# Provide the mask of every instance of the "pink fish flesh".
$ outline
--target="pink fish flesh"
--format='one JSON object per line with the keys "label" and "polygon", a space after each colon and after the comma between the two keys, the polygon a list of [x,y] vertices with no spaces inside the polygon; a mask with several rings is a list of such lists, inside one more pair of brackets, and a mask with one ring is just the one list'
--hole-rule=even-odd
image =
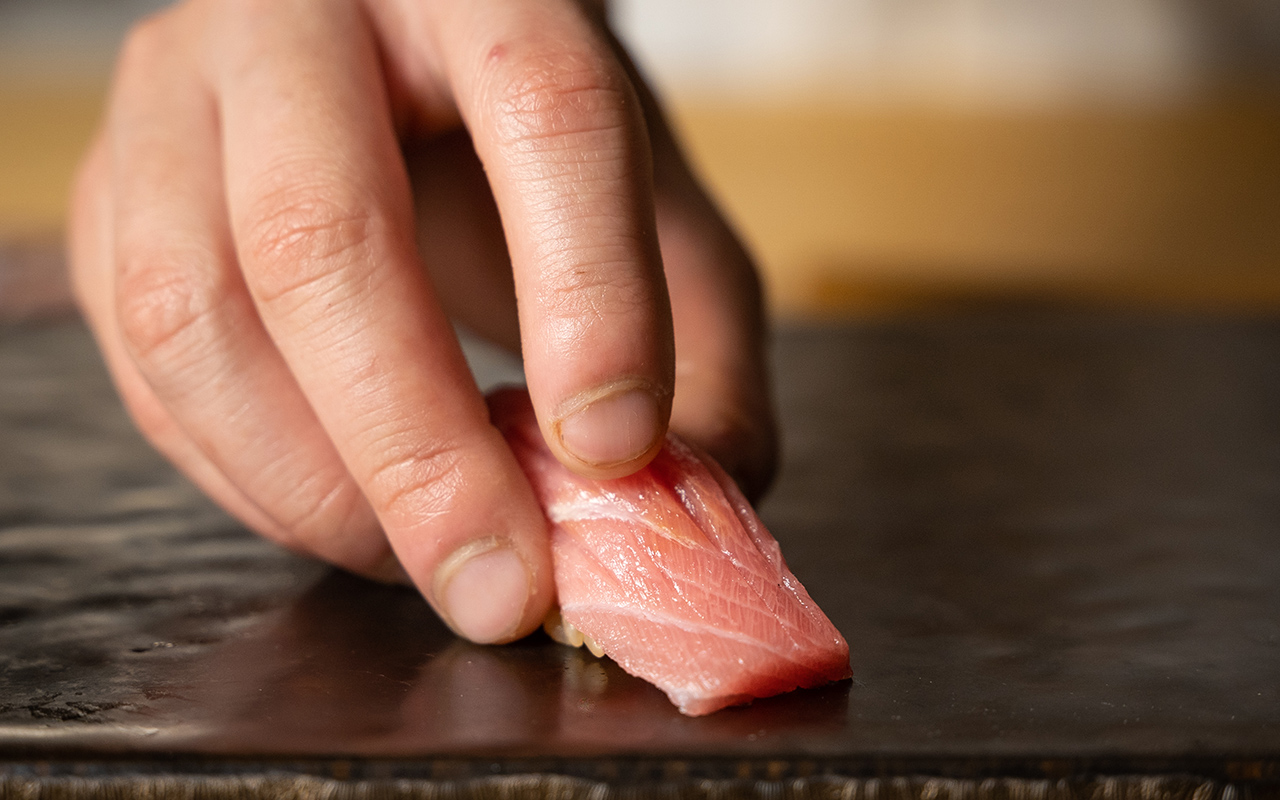
{"label": "pink fish flesh", "polygon": [[502,431],[532,484],[550,522],[556,586],[566,631],[580,630],[597,654],[601,649],[628,672],[656,684],[685,715],[697,716],[752,700],[851,677],[848,644],[785,565],[779,547],[730,478],[716,463],[670,433],[662,450],[646,468],[626,478],[601,482],[579,476],[559,464],[543,441],[527,393],[507,388],[490,396],[493,423]]}

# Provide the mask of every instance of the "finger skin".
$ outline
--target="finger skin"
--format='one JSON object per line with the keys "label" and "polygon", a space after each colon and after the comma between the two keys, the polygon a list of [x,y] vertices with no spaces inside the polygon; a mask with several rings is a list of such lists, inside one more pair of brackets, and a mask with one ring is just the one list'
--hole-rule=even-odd
{"label": "finger skin", "polygon": [[118,332],[114,300],[114,227],[113,200],[110,190],[110,162],[105,136],[98,134],[81,165],[74,183],[68,225],[68,254],[73,290],[78,304],[95,337],[115,385],[133,421],[151,444],[175,465],[208,496],[254,530],[270,537],[276,524],[239,491],[181,430],[135,367]]}
{"label": "finger skin", "polygon": [[520,334],[512,272],[501,221],[483,169],[464,129],[409,148],[406,154],[414,190],[418,245],[441,303],[450,317],[486,339],[519,354]]}
{"label": "finger skin", "polygon": [[768,336],[767,312],[758,270],[750,253],[693,171],[659,103],[616,38],[609,39],[636,87],[650,132],[655,166],[657,223],[670,291],[678,353],[675,395],[671,425],[679,433],[705,450],[736,480],[748,499],[755,500],[767,490],[777,470],[778,436],[767,350]]}
{"label": "finger skin", "polygon": [[[537,625],[551,597],[542,515],[486,415],[414,248],[413,215],[395,132],[439,133],[465,120],[476,136],[481,188],[448,208],[457,220],[483,219],[470,242],[442,221],[422,249],[463,269],[433,273],[459,276],[441,298],[509,342],[516,326],[491,320],[495,306],[475,299],[505,281],[467,286],[465,267],[481,262],[509,266],[492,245],[495,207],[514,257],[523,343],[543,430],[562,461],[589,475],[625,474],[649,460],[667,420],[720,457],[738,476],[773,460],[758,431],[771,430],[758,288],[746,255],[658,126],[650,142],[640,108],[646,100],[598,30],[570,3],[497,0],[458,4],[367,0],[382,30],[379,53],[364,17],[344,2],[195,1],[187,4],[209,16],[199,38],[225,138],[233,259],[248,270],[245,287],[275,352],[346,469],[365,494],[426,595],[449,620],[444,595],[479,596],[486,581],[444,580],[461,564],[486,562],[491,577],[512,574],[502,556],[513,552],[532,582],[517,626],[486,641],[513,637]],[[210,494],[256,529],[286,539],[274,501],[244,494],[257,488],[237,453],[218,452],[216,436],[175,398],[199,395],[198,383],[147,360],[145,313],[123,324],[108,297],[136,295],[114,285],[116,243],[89,245],[73,221],[75,247],[99,254],[76,258],[79,293],[123,394],[144,431]],[[610,390],[636,388],[653,399],[653,409],[614,404],[636,424],[623,443],[641,445],[622,459],[583,459],[562,443],[571,411],[604,407]],[[666,258],[674,295],[674,320],[661,262]],[[442,184],[460,187],[473,178],[454,172]],[[221,386],[244,371],[223,364]],[[340,564],[348,556],[302,546]],[[678,380],[672,328],[682,343]],[[130,207],[164,207],[168,201],[142,200]],[[287,395],[257,390],[259,403]],[[81,194],[111,200],[101,187]],[[168,380],[163,399],[152,389]]]}
{"label": "finger skin", "polygon": [[712,455],[753,502],[768,489],[777,467],[777,433],[765,344],[767,330],[753,271],[726,272],[723,264],[751,264],[735,238],[726,235],[722,220],[696,197],[660,197],[658,219],[672,292],[676,335],[680,346],[676,367],[676,387],[671,424],[674,430]]}
{"label": "finger skin", "polygon": [[[405,569],[446,620],[472,639],[503,642],[537,627],[553,597],[545,521],[525,478],[494,427],[418,258],[414,244],[412,203],[374,44],[365,19],[346,3],[303,0],[244,0],[221,32],[219,81],[224,131],[228,201],[239,260],[259,315],[352,475],[364,490]],[[499,624],[498,604],[513,612],[512,624]]]}
{"label": "finger skin", "polygon": [[[678,347],[672,428],[710,453],[732,474],[749,497],[757,498],[769,484],[776,464],[776,436],[765,348],[767,330],[761,289],[752,260],[687,166],[673,138],[661,127],[651,135],[655,150],[658,229],[672,301]],[[459,132],[415,147],[410,153],[410,167],[415,186],[420,247],[442,301],[452,318],[488,339],[519,352],[519,334],[509,260],[496,209],[483,170],[465,133]],[[664,123],[655,108],[651,129]]]}
{"label": "finger skin", "polygon": [[190,28],[191,12],[168,12],[137,26],[122,51],[110,117],[115,203],[116,314],[120,335],[136,366],[166,410],[201,451],[273,523],[263,532],[281,543],[364,575],[386,577],[399,571],[371,508],[346,470],[261,323],[240,274],[227,222],[219,155],[218,116],[215,98],[187,52],[172,46]]}
{"label": "finger skin", "polygon": [[[761,289],[753,261],[690,168],[655,99],[620,46],[597,19],[597,26],[638,94],[653,153],[657,226],[666,279],[670,283],[675,335],[678,346],[672,427],[709,451],[735,476],[749,496],[758,496],[770,481],[776,465],[777,441],[765,351],[767,329]],[[496,206],[485,181],[495,172],[491,163],[488,172],[457,144],[437,151],[434,141],[414,154],[423,252],[450,313],[474,329],[512,347],[506,303],[479,304],[468,281],[482,274],[487,296],[506,291],[502,282],[511,263],[504,249],[495,247]],[[383,21],[392,61],[429,103],[447,94],[424,77],[445,68],[441,58],[427,58],[434,48],[409,49],[402,40],[408,30],[428,31],[437,21],[399,9],[400,3],[373,0],[374,13]],[[458,52],[468,52],[465,36],[457,35]],[[612,474],[578,466],[579,471],[605,476]],[[604,348],[631,347],[631,340]],[[563,371],[562,359],[548,359]],[[526,299],[525,308],[538,306]]]}
{"label": "finger skin", "polygon": [[500,212],[514,273],[527,378],[541,427],[552,450],[568,467],[591,477],[617,477],[635,471],[657,453],[669,417],[674,378],[674,339],[655,221],[649,144],[638,99],[622,66],[578,5],[566,0],[485,0],[476,3],[419,3],[413,23],[433,46],[486,173]]}

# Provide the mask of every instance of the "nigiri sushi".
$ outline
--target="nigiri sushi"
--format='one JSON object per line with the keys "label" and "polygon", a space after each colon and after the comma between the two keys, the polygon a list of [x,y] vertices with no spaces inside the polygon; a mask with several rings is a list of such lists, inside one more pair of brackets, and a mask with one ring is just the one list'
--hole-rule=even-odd
{"label": "nigiri sushi", "polygon": [[553,637],[571,644],[586,644],[596,655],[607,654],[626,671],[658,686],[682,712],[692,717],[800,688],[813,687],[850,677],[848,644],[785,565],[778,545],[728,475],[708,457],[669,433],[661,451],[647,467],[628,477],[604,481],[580,477],[560,464],[543,442],[529,398],[523,390],[502,389],[489,396],[492,421],[504,435],[531,482],[549,521],[559,610],[546,627]]}

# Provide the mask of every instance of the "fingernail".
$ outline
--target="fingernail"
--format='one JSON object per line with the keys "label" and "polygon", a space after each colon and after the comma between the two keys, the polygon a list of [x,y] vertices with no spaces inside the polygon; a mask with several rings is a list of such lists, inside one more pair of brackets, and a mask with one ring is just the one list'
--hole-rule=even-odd
{"label": "fingernail", "polygon": [[506,640],[513,636],[521,623],[531,590],[531,582],[527,567],[519,555],[504,543],[492,539],[463,546],[446,560],[437,571],[435,595],[447,622],[459,635],[478,643],[491,643]]}
{"label": "fingernail", "polygon": [[585,463],[597,466],[606,466],[624,463],[640,456],[651,448],[659,434],[659,408],[657,399],[650,391],[634,388],[611,393],[590,401],[561,420],[558,426],[560,441],[565,450]]}

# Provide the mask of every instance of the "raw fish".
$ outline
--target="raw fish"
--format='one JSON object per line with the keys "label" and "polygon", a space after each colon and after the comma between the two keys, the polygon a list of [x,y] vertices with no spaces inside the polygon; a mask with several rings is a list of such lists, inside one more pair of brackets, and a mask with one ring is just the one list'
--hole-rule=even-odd
{"label": "raw fish", "polygon": [[583,478],[562,466],[544,444],[526,392],[507,388],[490,396],[490,412],[529,478],[550,522],[560,618],[548,629],[556,638],[609,655],[626,671],[659,686],[682,713],[694,716],[799,688],[813,687],[850,677],[848,645],[786,566],[777,544],[732,481],[716,463],[671,434],[651,464],[632,476],[607,482]]}

